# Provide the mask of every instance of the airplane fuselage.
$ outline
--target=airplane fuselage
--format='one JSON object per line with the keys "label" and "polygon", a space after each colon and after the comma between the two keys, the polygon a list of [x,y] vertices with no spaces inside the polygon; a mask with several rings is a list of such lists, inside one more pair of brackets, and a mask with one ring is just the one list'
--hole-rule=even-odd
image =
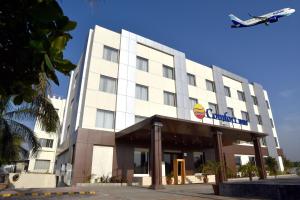
{"label": "airplane fuselage", "polygon": [[243,21],[239,19],[233,15],[230,15],[230,17],[233,23],[232,27],[234,28],[247,27],[254,26],[260,24],[264,24],[268,25],[268,24],[277,22],[279,18],[293,14],[295,11],[295,9],[287,8],[285,8],[283,9],[269,13],[260,16],[254,17],[248,20]]}

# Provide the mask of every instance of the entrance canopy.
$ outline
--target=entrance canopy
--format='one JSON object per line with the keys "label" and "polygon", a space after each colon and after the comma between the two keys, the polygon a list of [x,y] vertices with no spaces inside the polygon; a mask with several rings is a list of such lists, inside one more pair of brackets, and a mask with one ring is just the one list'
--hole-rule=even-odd
{"label": "entrance canopy", "polygon": [[127,139],[136,141],[141,140],[148,138],[151,130],[152,124],[159,121],[162,125],[161,129],[162,135],[165,141],[169,141],[185,143],[190,146],[193,145],[198,145],[205,144],[209,146],[212,146],[213,131],[214,132],[218,131],[223,133],[222,135],[223,145],[226,146],[231,145],[235,142],[239,140],[248,142],[252,142],[254,138],[258,138],[267,136],[267,134],[258,132],[245,130],[223,126],[204,123],[193,121],[174,118],[159,115],[155,115],[142,121],[127,128],[116,133],[116,139]]}

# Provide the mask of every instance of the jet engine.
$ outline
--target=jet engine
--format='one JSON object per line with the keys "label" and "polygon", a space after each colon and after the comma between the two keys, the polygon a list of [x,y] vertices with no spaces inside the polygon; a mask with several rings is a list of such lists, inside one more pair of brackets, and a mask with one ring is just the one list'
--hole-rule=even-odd
{"label": "jet engine", "polygon": [[278,18],[275,16],[274,16],[268,19],[269,24],[270,23],[273,23],[278,21]]}

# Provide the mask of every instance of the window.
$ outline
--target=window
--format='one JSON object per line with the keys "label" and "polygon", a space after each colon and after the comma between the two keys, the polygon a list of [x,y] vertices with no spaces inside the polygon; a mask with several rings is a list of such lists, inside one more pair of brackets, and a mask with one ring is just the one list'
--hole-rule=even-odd
{"label": "window", "polygon": [[231,92],[229,87],[225,86],[224,87],[225,96],[230,97],[231,97]]}
{"label": "window", "polygon": [[175,94],[173,93],[164,91],[164,103],[165,105],[176,106],[176,101]]}
{"label": "window", "polygon": [[250,123],[249,116],[248,112],[242,111],[241,110],[242,119],[245,120],[249,121]]}
{"label": "window", "polygon": [[257,121],[258,124],[261,125],[262,125],[262,120],[261,115],[256,115]]}
{"label": "window", "polygon": [[276,147],[279,147],[278,141],[277,137],[274,137]]}
{"label": "window", "polygon": [[52,148],[53,146],[53,139],[47,139],[41,138],[40,137],[39,142],[41,146],[41,147],[45,147]]}
{"label": "window", "polygon": [[101,75],[100,78],[100,91],[111,93],[116,93],[116,80],[117,79],[113,78],[107,76]]}
{"label": "window", "polygon": [[193,152],[193,156],[194,168],[195,169],[200,171],[200,167],[202,167],[203,166],[205,162],[204,158],[205,156],[204,157],[204,152]]}
{"label": "window", "polygon": [[207,90],[214,92],[215,92],[215,85],[213,81],[207,80],[206,81],[206,86]]}
{"label": "window", "polygon": [[196,80],[195,75],[191,74],[188,73],[187,76],[188,80],[188,84],[194,86],[196,86]]}
{"label": "window", "polygon": [[256,157],[252,156],[247,157],[249,158],[249,162],[254,165],[255,165],[256,161],[255,163],[255,158]]}
{"label": "window", "polygon": [[174,69],[168,66],[164,65],[163,66],[163,77],[171,79],[175,79],[174,73]]}
{"label": "window", "polygon": [[98,128],[102,128],[113,129],[114,127],[114,112],[110,111],[97,109],[96,118],[96,127]]}
{"label": "window", "polygon": [[219,113],[217,104],[211,103],[209,103],[209,108],[212,109],[212,113],[217,114]]}
{"label": "window", "polygon": [[267,100],[266,99],[266,104],[268,109],[270,109],[269,101]]}
{"label": "window", "polygon": [[118,62],[118,50],[107,46],[104,46],[103,53],[103,59],[113,62],[117,62],[116,63]]}
{"label": "window", "polygon": [[244,101],[245,101],[245,96],[244,92],[240,91],[237,91],[238,97],[239,100]]}
{"label": "window", "polygon": [[148,117],[140,116],[136,115],[135,118],[135,123],[139,123],[138,122],[142,121]]}
{"label": "window", "polygon": [[143,71],[148,72],[148,59],[147,59],[137,56],[136,61],[136,68]]}
{"label": "window", "polygon": [[230,107],[227,107],[227,111],[230,116],[233,117],[234,117],[234,109]]}
{"label": "window", "polygon": [[141,100],[148,101],[148,87],[142,85],[136,84],[136,92],[135,96],[136,98]]}
{"label": "window", "polygon": [[258,101],[256,96],[252,96],[253,101],[254,105],[258,105]]}
{"label": "window", "polygon": [[270,122],[273,129],[274,127],[274,123],[272,119],[270,117]]}
{"label": "window", "polygon": [[44,160],[36,159],[34,169],[37,170],[49,170],[50,164],[50,160]]}
{"label": "window", "polygon": [[234,156],[235,158],[235,163],[237,170],[240,166],[241,168],[241,156]]}
{"label": "window", "polygon": [[192,111],[196,103],[197,105],[198,101],[198,100],[194,98],[189,98],[190,102],[190,108]]}
{"label": "window", "polygon": [[267,146],[266,136],[265,138],[264,136],[261,140],[261,144],[265,146]]}
{"label": "window", "polygon": [[134,154],[134,174],[148,174],[149,160],[149,155],[148,151],[144,150],[139,150],[135,149]]}

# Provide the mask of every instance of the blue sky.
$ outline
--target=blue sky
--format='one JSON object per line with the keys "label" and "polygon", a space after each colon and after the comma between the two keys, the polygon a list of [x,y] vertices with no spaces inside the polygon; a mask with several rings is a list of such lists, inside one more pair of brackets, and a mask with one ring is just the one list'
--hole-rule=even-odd
{"label": "blue sky", "polygon": [[[98,0],[94,6],[90,6],[87,0],[78,0],[60,2],[65,14],[78,23],[77,29],[72,32],[73,38],[69,43],[64,55],[76,64],[82,52],[89,28],[93,28],[96,24],[118,32],[122,29],[125,29],[184,52],[187,58],[208,66],[216,65],[247,78],[251,81],[260,83],[268,91],[281,146],[289,159],[300,160],[300,105],[299,101],[300,95],[299,79],[300,69],[300,2],[295,0],[275,0],[271,1],[253,0],[249,1],[233,0],[222,1],[218,0],[140,0]],[[281,18],[279,22],[269,26],[261,25],[255,27],[239,29],[231,29],[228,16],[231,12],[242,19],[249,18],[248,13],[259,15],[287,7],[295,8],[297,12],[288,17]],[[53,94],[66,97],[69,79],[60,75],[60,87],[53,86]]]}

